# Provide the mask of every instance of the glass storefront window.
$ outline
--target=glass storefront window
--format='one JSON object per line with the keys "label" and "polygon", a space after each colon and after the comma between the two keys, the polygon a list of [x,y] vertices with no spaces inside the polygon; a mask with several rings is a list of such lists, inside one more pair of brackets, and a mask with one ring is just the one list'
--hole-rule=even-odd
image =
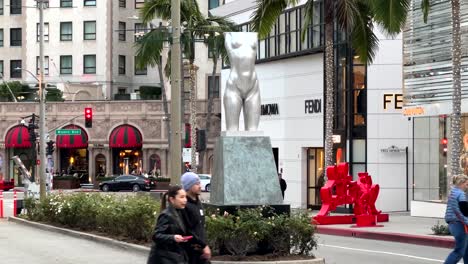
{"label": "glass storefront window", "polygon": [[448,135],[449,119],[444,117],[419,117],[414,119],[413,158],[414,165],[413,168],[413,200],[426,201],[442,201],[446,200],[447,190],[447,153],[442,144],[443,140]]}

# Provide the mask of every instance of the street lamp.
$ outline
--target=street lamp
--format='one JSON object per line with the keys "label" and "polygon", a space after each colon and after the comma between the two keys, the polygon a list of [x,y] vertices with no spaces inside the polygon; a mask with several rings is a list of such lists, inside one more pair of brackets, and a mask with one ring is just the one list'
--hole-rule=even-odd
{"label": "street lamp", "polygon": [[19,71],[24,71],[28,73],[39,83],[41,81],[34,75],[36,74],[34,74],[30,71],[26,69],[24,69],[20,67],[16,67],[15,69],[14,67],[14,70]]}
{"label": "street lamp", "polygon": [[[39,79],[31,71],[18,67],[14,70],[21,70],[26,72],[31,75],[34,79],[38,81],[39,85],[39,103],[40,107],[39,120],[39,148],[40,154],[39,158],[40,162],[39,170],[38,174],[40,186],[40,197],[41,199],[45,198],[46,187],[46,178],[45,180],[46,173],[46,169],[45,164],[47,159],[46,154],[45,130],[45,89],[42,80],[43,72],[43,68],[41,63]],[[41,30],[41,40],[42,38],[42,32]],[[42,52],[42,46],[41,49]],[[43,52],[40,53],[43,54]]]}

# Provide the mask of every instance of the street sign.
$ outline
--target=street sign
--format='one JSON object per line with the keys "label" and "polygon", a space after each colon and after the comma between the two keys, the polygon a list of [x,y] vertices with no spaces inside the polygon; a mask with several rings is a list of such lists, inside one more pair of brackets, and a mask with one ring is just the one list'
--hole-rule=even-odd
{"label": "street sign", "polygon": [[183,158],[183,162],[191,162],[191,148],[183,148],[183,153],[182,151]]}
{"label": "street sign", "polygon": [[56,135],[81,135],[81,129],[57,129],[56,131]]}

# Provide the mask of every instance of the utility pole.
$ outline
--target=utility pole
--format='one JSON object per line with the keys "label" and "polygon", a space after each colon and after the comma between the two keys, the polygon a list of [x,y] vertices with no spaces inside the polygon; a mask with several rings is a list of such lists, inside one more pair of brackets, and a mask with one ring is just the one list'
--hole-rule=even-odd
{"label": "utility pole", "polygon": [[40,52],[39,56],[40,60],[39,85],[39,104],[40,108],[39,117],[39,132],[40,136],[39,140],[40,164],[39,171],[38,175],[40,180],[40,199],[43,200],[46,196],[46,165],[47,160],[46,155],[45,123],[45,88],[43,84],[44,66],[44,26],[43,11],[44,5],[43,0],[36,0],[39,8],[39,16],[40,24],[39,28],[40,34]]}
{"label": "utility pole", "polygon": [[170,124],[171,128],[170,139],[171,144],[170,147],[170,175],[172,184],[180,184],[180,176],[182,168],[181,141],[181,95],[181,73],[179,69],[181,69],[181,52],[180,37],[181,33],[180,22],[180,0],[171,0],[171,10],[172,32],[171,63],[171,68],[173,69],[171,72],[171,107]]}

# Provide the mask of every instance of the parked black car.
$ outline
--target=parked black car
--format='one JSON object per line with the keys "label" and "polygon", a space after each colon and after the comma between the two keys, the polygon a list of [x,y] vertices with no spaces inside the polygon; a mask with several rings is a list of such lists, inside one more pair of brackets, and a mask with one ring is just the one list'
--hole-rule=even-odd
{"label": "parked black car", "polygon": [[123,175],[119,176],[112,180],[101,182],[99,185],[100,190],[106,192],[111,191],[130,190],[136,192],[143,190],[150,190],[150,180],[146,178],[141,176],[129,175]]}

